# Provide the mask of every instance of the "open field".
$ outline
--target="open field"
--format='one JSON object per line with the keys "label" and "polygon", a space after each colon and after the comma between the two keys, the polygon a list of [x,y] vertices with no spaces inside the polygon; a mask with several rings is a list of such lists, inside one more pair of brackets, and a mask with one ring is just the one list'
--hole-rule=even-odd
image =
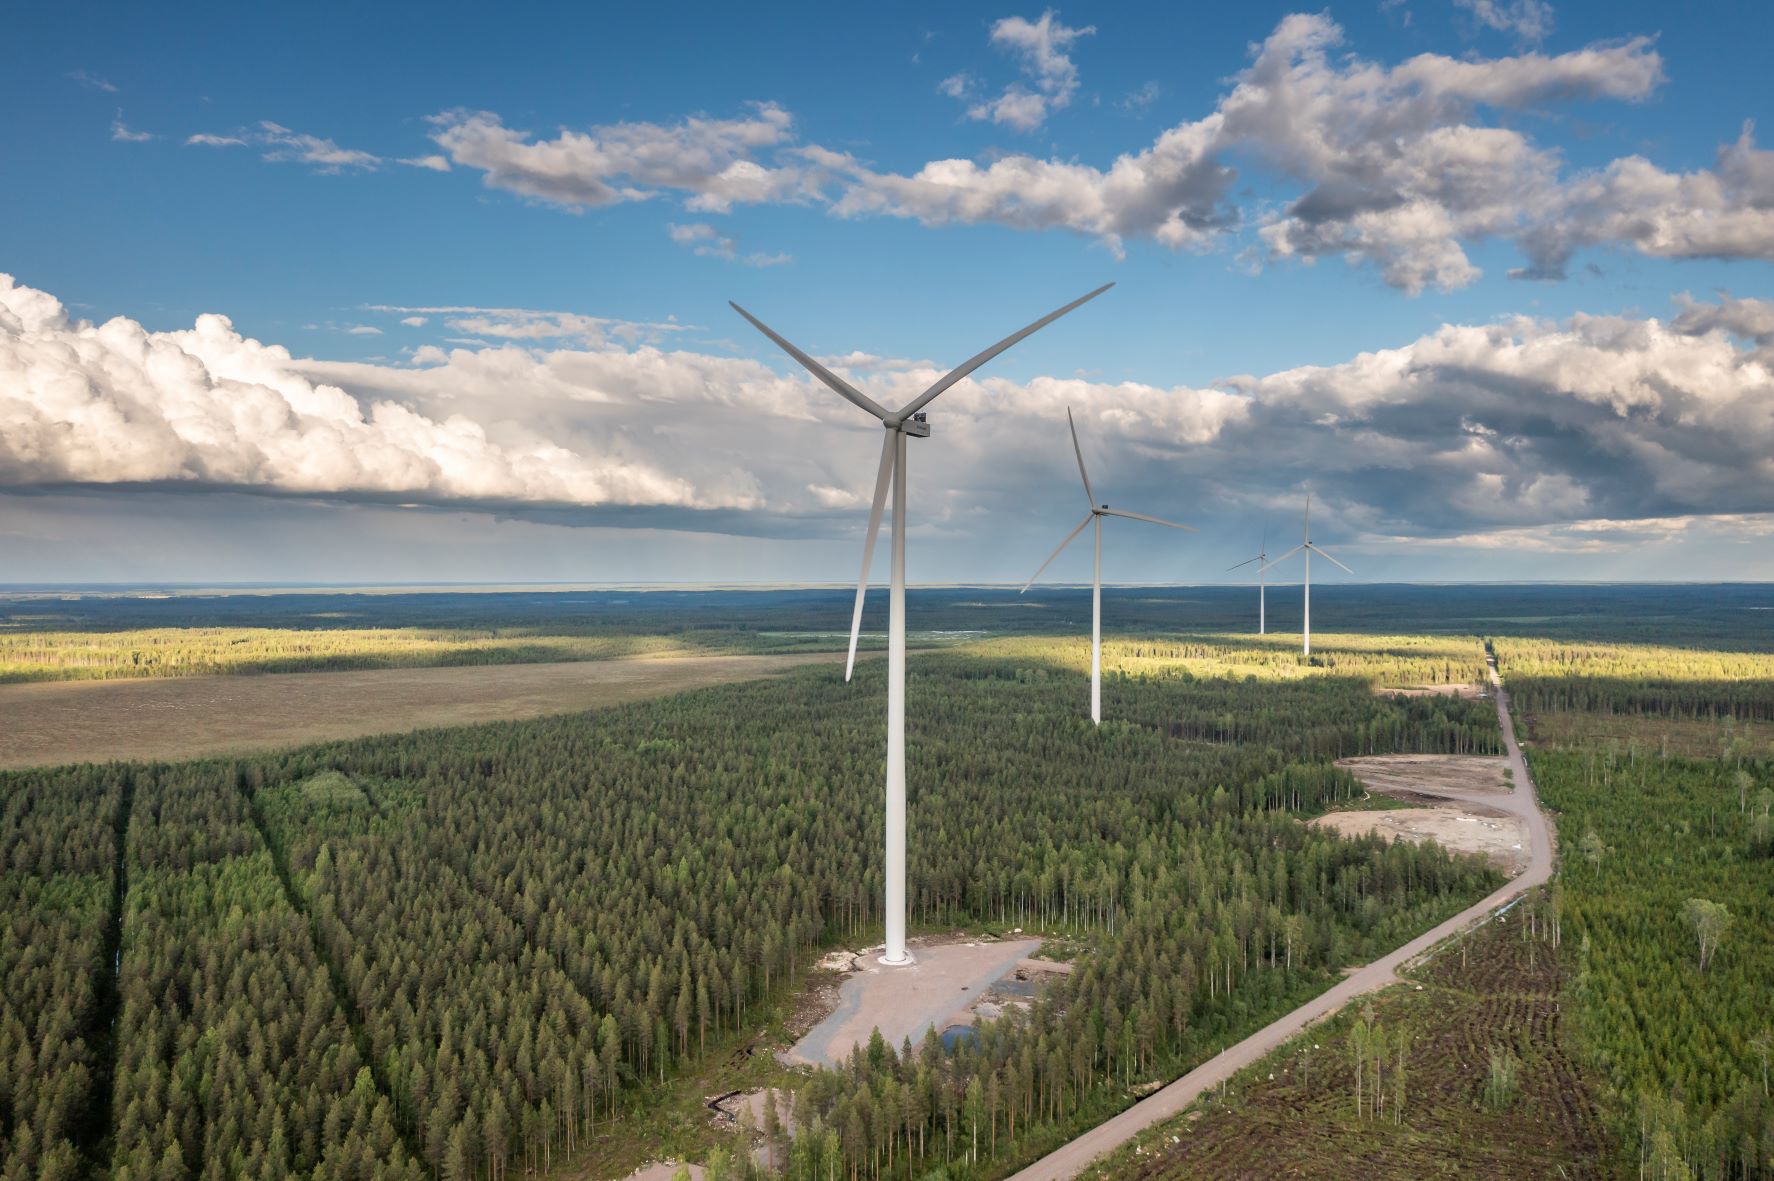
{"label": "open field", "polygon": [[[1576,1058],[1566,1013],[1568,979],[1546,922],[1525,923],[1523,906],[1488,924],[1438,954],[1396,986],[1306,1032],[1202,1101],[1181,1120],[1162,1125],[1090,1172],[1091,1181],[1264,1181],[1272,1177],[1406,1181],[1445,1176],[1497,1181],[1537,1178],[1601,1179],[1617,1176],[1591,1084]],[[1493,1051],[1504,1052],[1518,1063],[1511,1095],[1485,1098]],[[1372,1051],[1365,1054],[1361,1113],[1357,1115],[1354,1043],[1365,1034],[1380,1052],[1377,1093]]]}
{"label": "open field", "polygon": [[842,654],[810,654],[650,658],[485,667],[443,667],[290,674],[277,677],[203,677],[111,682],[91,681],[0,685],[0,768],[118,760],[161,760],[250,753],[309,743],[431,727],[511,720],[578,711],[714,685],[777,675],[796,667],[840,659]]}

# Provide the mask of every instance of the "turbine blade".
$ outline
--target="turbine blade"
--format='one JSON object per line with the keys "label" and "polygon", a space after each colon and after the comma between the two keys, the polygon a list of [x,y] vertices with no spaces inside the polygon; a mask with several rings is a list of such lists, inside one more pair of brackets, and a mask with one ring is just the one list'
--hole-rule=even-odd
{"label": "turbine blade", "polygon": [[781,336],[736,303],[729,301],[730,306],[792,357],[823,383],[860,408],[885,421],[889,414],[885,409]]}
{"label": "turbine blade", "polygon": [[1227,568],[1227,572],[1233,571],[1248,565],[1254,562],[1264,561],[1260,555],[1259,556],[1250,558],[1231,567]]}
{"label": "turbine blade", "polygon": [[847,682],[851,679],[858,642],[860,625],[872,556],[876,543],[892,473],[894,450],[898,432],[886,431],[865,543],[851,629],[845,678]]}
{"label": "turbine blade", "polygon": [[1019,593],[1024,593],[1045,570],[1084,529],[1090,525],[1095,515],[1094,512],[1087,515],[1081,523],[1066,537],[1049,557],[1035,572],[1024,586]]}
{"label": "turbine blade", "polygon": [[1090,506],[1094,510],[1097,506],[1082,456],[1080,447],[1071,411],[1069,406],[1067,412],[1075,454]]}
{"label": "turbine blade", "polygon": [[1267,566],[1274,567],[1297,553],[1309,547],[1305,544],[1301,544],[1296,546],[1285,553],[1269,561]]}
{"label": "turbine blade", "polygon": [[1148,515],[1129,511],[1105,507],[1101,511],[1108,515],[1143,521],[1185,531],[1194,532],[1199,530],[1195,527],[1190,525],[1178,523]]}
{"label": "turbine blade", "polygon": [[936,397],[1018,342],[1109,289],[1115,284],[1109,283],[1041,318],[965,362],[939,380],[900,411],[897,416],[901,420],[909,418]]}
{"label": "turbine blade", "polygon": [[1315,544],[1310,544],[1305,548],[1310,548],[1311,550],[1340,568],[1346,572],[1353,573],[1351,569],[1339,561],[1327,552]]}

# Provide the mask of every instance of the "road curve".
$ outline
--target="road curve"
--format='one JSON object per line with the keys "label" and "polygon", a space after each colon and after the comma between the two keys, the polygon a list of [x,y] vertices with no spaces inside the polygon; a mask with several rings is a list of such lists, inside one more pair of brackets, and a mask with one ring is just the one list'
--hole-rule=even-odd
{"label": "road curve", "polygon": [[1256,1062],[1313,1023],[1333,1013],[1353,999],[1398,981],[1397,969],[1446,938],[1478,923],[1495,909],[1550,879],[1553,867],[1554,833],[1539,805],[1536,791],[1517,741],[1508,702],[1492,656],[1488,665],[1515,790],[1507,797],[1487,796],[1485,802],[1522,818],[1530,853],[1525,870],[1486,898],[1388,954],[1359,969],[1322,994],[1212,1058],[1169,1085],[1011,1176],[1010,1181],[1062,1181],[1077,1175],[1098,1158],[1122,1145],[1147,1128],[1185,1110],[1200,1096]]}

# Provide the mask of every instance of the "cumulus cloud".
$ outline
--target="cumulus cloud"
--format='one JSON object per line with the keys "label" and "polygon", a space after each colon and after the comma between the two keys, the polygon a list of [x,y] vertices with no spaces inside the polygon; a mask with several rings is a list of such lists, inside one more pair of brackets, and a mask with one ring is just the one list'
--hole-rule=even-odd
{"label": "cumulus cloud", "polygon": [[[966,113],[970,119],[989,121],[1023,132],[1036,131],[1052,112],[1068,106],[1079,86],[1078,72],[1068,53],[1076,39],[1095,33],[1094,25],[1075,29],[1060,23],[1056,11],[1049,9],[1035,22],[1016,15],[995,21],[990,36],[991,45],[1014,56],[1028,82],[1013,82],[995,97],[973,100]],[[939,88],[953,98],[971,99],[976,86],[969,75],[959,74],[945,80]]]}
{"label": "cumulus cloud", "polygon": [[1745,122],[1737,141],[1720,149],[1716,169],[1673,174],[1639,156],[1627,157],[1576,180],[1560,195],[1556,214],[1523,236],[1532,261],[1520,274],[1533,278],[1562,278],[1572,253],[1585,246],[1621,243],[1653,257],[1774,260],[1774,152],[1755,147],[1753,124]]}
{"label": "cumulus cloud", "polygon": [[287,351],[241,336],[225,316],[202,315],[190,331],[155,333],[122,316],[99,325],[71,319],[55,298],[0,275],[0,481],[7,486],[139,484],[260,489],[294,494],[393,496],[414,500],[567,504],[668,504],[692,507],[750,507],[752,499],[742,492],[704,488],[691,478],[606,449],[564,446],[522,423],[427,410],[393,397],[364,399],[298,374]]}
{"label": "cumulus cloud", "polygon": [[456,110],[432,116],[432,137],[453,164],[482,171],[487,185],[577,210],[651,198],[668,191],[684,194],[688,209],[723,213],[734,205],[801,200],[813,196],[817,182],[802,166],[759,163],[760,154],[787,143],[793,135],[791,115],[775,104],[761,103],[747,116],[733,119],[689,118],[673,126],[639,122],[592,127],[585,131],[563,129],[552,139],[535,139],[530,132],[508,128],[494,112]]}
{"label": "cumulus cloud", "polygon": [[707,223],[677,224],[668,222],[667,232],[673,242],[690,249],[699,256],[712,257],[756,267],[769,267],[791,262],[793,257],[785,253],[752,252],[742,255],[738,251],[737,241],[733,236],[722,233]]}
{"label": "cumulus cloud", "polygon": [[1389,67],[1341,54],[1343,30],[1323,14],[1286,16],[1261,45],[1211,113],[1169,129],[1145,150],[1120,156],[1107,170],[1082,163],[1008,154],[983,165],[967,160],[935,160],[911,175],[881,174],[834,153],[825,162],[849,182],[832,209],[840,215],[881,214],[910,217],[932,225],[989,221],[1024,229],[1063,228],[1100,237],[1119,252],[1126,237],[1148,237],[1174,249],[1208,249],[1246,218],[1232,200],[1235,159],[1249,158],[1307,187],[1285,210],[1260,219],[1259,238],[1271,258],[1310,258],[1331,255],[1378,266],[1388,283],[1407,291],[1463,286],[1478,276],[1461,243],[1496,236],[1520,238],[1563,218],[1571,199],[1562,186],[1558,154],[1536,146],[1522,131],[1478,122],[1480,108],[1519,112],[1550,102],[1604,99],[1632,101],[1646,97],[1662,79],[1661,60],[1646,38],[1552,56],[1530,53],[1490,60],[1459,60],[1427,53]]}
{"label": "cumulus cloud", "polygon": [[[970,536],[1077,508],[1064,412],[1074,409],[1094,470],[1145,510],[1188,521],[1293,512],[1309,486],[1327,538],[1461,537],[1608,522],[1774,513],[1774,373],[1764,353],[1774,322],[1766,301],[1681,301],[1672,319],[1593,316],[1446,326],[1415,340],[1333,364],[1236,377],[1205,387],[1053,377],[968,379],[931,404],[933,439],[918,443],[920,526]],[[303,359],[240,335],[223,316],[203,316],[192,330],[152,334],[126,318],[96,326],[72,320],[50,295],[0,279],[0,486],[142,484],[587,514],[674,510],[679,527],[773,533],[849,529],[872,486],[880,428],[790,364],[634,343],[519,336],[468,348],[422,347],[409,365]],[[830,356],[831,365],[885,404],[903,404],[947,370],[946,362],[891,359],[861,351]]]}
{"label": "cumulus cloud", "polygon": [[[1528,260],[1510,274],[1523,279],[1559,279],[1576,251],[1599,246],[1670,258],[1774,259],[1774,154],[1757,148],[1748,124],[1712,168],[1673,174],[1638,155],[1579,170],[1528,133],[1532,118],[1559,103],[1643,101],[1664,82],[1663,60],[1649,37],[1594,44],[1556,55],[1532,49],[1490,59],[1423,53],[1388,66],[1347,52],[1343,28],[1320,12],[1280,20],[1209,112],[1166,129],[1151,144],[1098,164],[1015,152],[979,159],[933,159],[909,171],[886,170],[852,152],[799,141],[789,112],[766,102],[735,118],[692,117],[674,124],[634,122],[560,131],[550,139],[507,127],[495,112],[453,111],[433,117],[433,137],[451,164],[482,172],[485,184],[574,210],[670,197],[696,212],[724,212],[739,204],[810,203],[838,217],[893,216],[936,226],[990,223],[1026,231],[1065,230],[1096,238],[1119,256],[1129,240],[1147,239],[1174,250],[1236,249],[1252,262],[1337,258],[1377,269],[1387,283],[1408,293],[1464,287],[1481,274],[1467,250],[1490,239],[1514,243]],[[1074,96],[1079,82],[1067,50],[1090,29],[1068,27],[1050,10],[1037,21],[1009,17],[993,25],[992,43],[1017,55],[1027,78],[989,100],[970,72],[947,77],[937,89],[970,104],[971,114],[1030,130]],[[1541,0],[1470,0],[1474,17],[1534,43],[1552,19]],[[1158,93],[1149,86],[1125,100],[1135,110]],[[712,240],[685,244],[721,255],[719,231]],[[1274,185],[1271,191],[1244,182],[1240,168]]]}

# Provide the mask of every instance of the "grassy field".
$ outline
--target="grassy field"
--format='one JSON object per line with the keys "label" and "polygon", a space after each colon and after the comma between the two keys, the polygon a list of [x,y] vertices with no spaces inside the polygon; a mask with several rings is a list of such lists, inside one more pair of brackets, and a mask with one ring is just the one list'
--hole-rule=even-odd
{"label": "grassy field", "polygon": [[359,670],[263,677],[166,678],[140,681],[0,685],[0,768],[138,759],[170,760],[273,750],[299,744],[442,726],[513,720],[592,709],[715,685],[778,675],[806,664],[836,660],[838,653],[628,659],[585,663]]}
{"label": "grassy field", "polygon": [[[1548,924],[1524,922],[1526,907],[1545,904],[1542,898],[1444,949],[1406,981],[1301,1036],[1179,1120],[1162,1125],[1091,1171],[1091,1181],[1219,1181],[1230,1178],[1311,1178],[1410,1181],[1431,1176],[1508,1180],[1528,1177],[1605,1178],[1618,1176],[1591,1086],[1577,1062],[1562,999],[1567,984]],[[1377,1085],[1371,1056],[1363,1067],[1361,1113],[1356,1111],[1356,1044],[1385,1042]],[[1490,1091],[1492,1058],[1500,1054],[1515,1062],[1513,1087]]]}
{"label": "grassy field", "polygon": [[620,658],[690,656],[834,646],[829,639],[816,646],[787,635],[765,639],[752,633],[686,632],[675,634],[551,634],[531,629],[315,628],[198,627],[145,629],[116,632],[48,632],[0,633],[0,682],[169,678],[219,674],[272,673],[605,660]]}

